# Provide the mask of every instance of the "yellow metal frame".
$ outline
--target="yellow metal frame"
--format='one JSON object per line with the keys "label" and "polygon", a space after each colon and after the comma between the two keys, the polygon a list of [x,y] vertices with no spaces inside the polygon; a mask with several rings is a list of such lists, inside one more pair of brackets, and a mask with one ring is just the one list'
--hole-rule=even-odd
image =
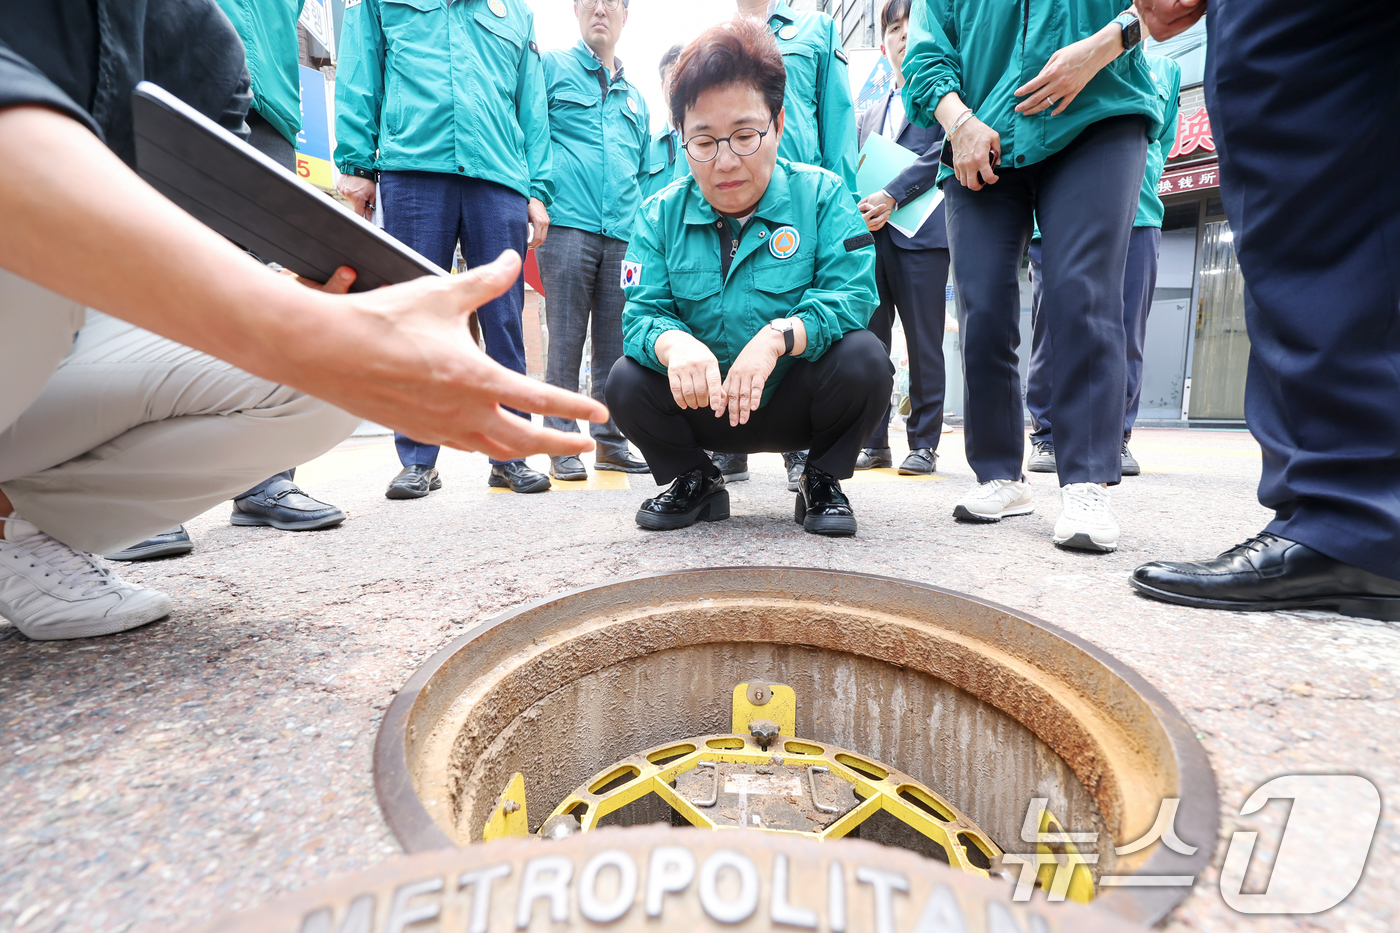
{"label": "yellow metal frame", "polygon": [[525,787],[523,775],[517,771],[512,777],[510,781],[499,797],[496,805],[483,830],[483,841],[489,842],[499,838],[529,835],[529,825],[526,807]]}
{"label": "yellow metal frame", "polygon": [[752,703],[748,693],[751,683],[740,683],[733,689],[731,731],[736,734],[749,733],[749,726],[754,720],[765,719],[776,722],[779,726],[781,736],[795,737],[796,697],[794,689],[784,684],[764,685],[771,696],[763,706]]}
{"label": "yellow metal frame", "polygon": [[742,828],[717,825],[698,807],[670,786],[677,776],[704,762],[829,768],[831,774],[851,783],[860,802],[821,831],[767,830],[823,840],[844,837],[878,812],[885,811],[941,846],[951,865],[968,873],[989,876],[989,872],[970,862],[959,836],[965,836],[991,864],[1003,851],[978,827],[947,800],[913,778],[843,748],[806,739],[781,738],[764,751],[750,735],[719,734],[670,743],[621,760],[588,781],[558,805],[553,814],[572,814],[585,832],[597,828],[604,817],[654,792],[694,826],[718,831]]}

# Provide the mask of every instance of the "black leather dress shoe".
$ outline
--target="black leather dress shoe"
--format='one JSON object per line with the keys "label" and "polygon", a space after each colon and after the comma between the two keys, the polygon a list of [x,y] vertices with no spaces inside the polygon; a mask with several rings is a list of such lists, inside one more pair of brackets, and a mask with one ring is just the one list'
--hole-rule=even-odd
{"label": "black leather dress shoe", "polygon": [[234,500],[230,521],[237,526],[269,526],[283,530],[302,531],[328,528],[342,523],[347,516],[340,508],[317,500],[307,495],[291,480],[282,479],[272,483],[254,495]]}
{"label": "black leather dress shoe", "polygon": [[493,464],[488,479],[488,486],[499,488],[509,487],[515,493],[539,493],[551,489],[550,477],[531,468],[522,460],[499,464]]}
{"label": "black leather dress shoe", "polygon": [[422,465],[410,465],[404,467],[388,486],[385,494],[388,499],[409,499],[426,497],[431,491],[439,490],[442,484],[436,468]]}
{"label": "black leather dress shoe", "polygon": [[595,468],[599,470],[614,471],[635,474],[650,474],[650,468],[645,461],[634,457],[629,450],[624,447],[620,450],[604,452],[599,450],[595,455]]}
{"label": "black leather dress shoe", "polygon": [[794,518],[807,532],[829,536],[851,536],[856,534],[857,526],[852,507],[841,489],[837,479],[808,463],[800,479]]}
{"label": "black leather dress shoe", "polygon": [[140,561],[186,554],[193,550],[193,543],[182,524],[171,530],[154,536],[118,552],[106,555],[106,559],[120,561]]}
{"label": "black leather dress shoe", "polygon": [[586,480],[588,475],[582,460],[576,456],[552,456],[549,475],[554,478],[563,481],[579,481]]}
{"label": "black leather dress shoe", "polygon": [[788,476],[788,489],[795,492],[799,490],[799,483],[807,463],[808,451],[803,451],[782,453]]}
{"label": "black leather dress shoe", "polygon": [[703,468],[697,468],[678,477],[665,492],[653,498],[646,499],[636,514],[636,522],[640,527],[651,530],[671,530],[686,527],[698,521],[718,521],[730,518],[729,499],[723,475],[707,474]]}
{"label": "black leather dress shoe", "polygon": [[1400,622],[1400,581],[1383,577],[1333,559],[1304,545],[1264,532],[1212,559],[1198,562],[1150,562],[1135,569],[1130,582],[1141,594],[1169,602],[1196,607],[1244,611],[1261,611],[1304,608],[1336,611],[1344,615]]}
{"label": "black leather dress shoe", "polygon": [[747,455],[743,454],[721,453],[715,453],[710,456],[712,461],[721,472],[727,485],[750,480]]}
{"label": "black leather dress shoe", "polygon": [[889,447],[881,448],[864,448],[858,456],[855,465],[855,470],[866,470],[880,468],[889,468],[893,466],[892,453]]}
{"label": "black leather dress shoe", "polygon": [[898,471],[900,475],[931,475],[936,472],[937,454],[932,448],[914,448],[901,464]]}

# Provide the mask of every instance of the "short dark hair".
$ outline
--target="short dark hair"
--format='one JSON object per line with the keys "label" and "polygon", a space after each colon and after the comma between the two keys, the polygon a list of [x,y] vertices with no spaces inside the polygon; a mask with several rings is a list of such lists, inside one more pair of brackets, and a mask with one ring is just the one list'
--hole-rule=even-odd
{"label": "short dark hair", "polygon": [[660,60],[659,71],[660,75],[664,79],[666,70],[676,62],[680,56],[684,47],[680,44],[675,44],[667,50]]}
{"label": "short dark hair", "polygon": [[910,18],[912,0],[889,0],[882,12],[882,36],[893,25]]}
{"label": "short dark hair", "polygon": [[740,15],[729,22],[714,26],[707,30],[681,52],[672,81],[671,112],[673,127],[682,128],[685,111],[696,103],[700,94],[714,87],[736,84],[747,84],[762,93],[772,115],[776,116],[783,106],[786,82],[786,69],[772,33],[765,23]]}

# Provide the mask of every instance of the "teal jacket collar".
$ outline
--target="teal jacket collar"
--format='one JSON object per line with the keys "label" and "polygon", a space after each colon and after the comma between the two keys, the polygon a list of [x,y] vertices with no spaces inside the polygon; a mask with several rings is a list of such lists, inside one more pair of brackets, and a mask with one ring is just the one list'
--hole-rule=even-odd
{"label": "teal jacket collar", "polygon": [[[580,38],[572,50],[585,69],[589,71],[597,71],[605,67],[601,61],[589,46]],[[612,75],[611,84],[615,85],[625,80],[624,75],[624,66],[622,60],[614,56],[615,67]]]}
{"label": "teal jacket collar", "polygon": [[788,23],[794,23],[796,20],[796,12],[783,0],[778,0],[769,17],[770,21],[775,18],[780,19]]}
{"label": "teal jacket collar", "polygon": [[[768,186],[755,208],[754,216],[776,225],[790,224],[795,222],[788,168],[790,164],[786,159],[778,158]],[[706,200],[701,192],[698,181],[692,180],[688,187],[684,219],[685,224],[708,226],[714,224],[721,216]]]}

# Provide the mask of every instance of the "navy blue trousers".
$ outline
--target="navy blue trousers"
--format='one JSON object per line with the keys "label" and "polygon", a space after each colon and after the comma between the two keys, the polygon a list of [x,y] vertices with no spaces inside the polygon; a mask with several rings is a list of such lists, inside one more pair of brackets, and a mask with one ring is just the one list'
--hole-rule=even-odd
{"label": "navy blue trousers", "polygon": [[[1123,435],[1124,440],[1130,439],[1140,406],[1146,329],[1156,284],[1162,230],[1158,227],[1134,226],[1130,235],[1123,287],[1124,314],[1126,399]],[[1034,242],[1030,248],[1030,274],[1032,289],[1032,347],[1026,385],[1026,406],[1031,414],[1033,440],[1053,440],[1051,404],[1053,353],[1045,319],[1040,313],[1041,284],[1042,274],[1039,267],[1042,259],[1040,244]]]}
{"label": "navy blue trousers", "polygon": [[1400,187],[1391,162],[1400,145],[1400,9],[1395,0],[1358,0],[1344,4],[1297,0],[1211,0],[1205,93],[1220,162],[1222,197],[1246,285],[1245,306],[1251,350],[1244,408],[1250,429],[1264,450],[1258,500],[1277,515],[1267,530],[1357,567],[1400,580]]}
{"label": "navy blue trousers", "polygon": [[[509,248],[525,257],[527,241],[527,199],[511,189],[488,181],[432,172],[384,172],[380,179],[386,231],[442,268],[450,270],[458,243],[468,268],[491,262]],[[523,275],[507,293],[479,307],[477,317],[488,356],[507,368],[524,375],[526,366],[522,319],[524,287]],[[396,433],[396,445],[402,465],[434,466],[440,449]],[[529,421],[530,414],[512,409],[513,413]]]}
{"label": "navy blue trousers", "polygon": [[1061,427],[1055,439],[1060,484],[1120,482],[1125,366],[1123,315],[1123,281],[1129,238],[1145,167],[1147,142],[1145,118],[1138,116],[1109,118],[1087,127],[1070,145],[1041,162],[1024,168],[998,168],[999,181],[974,192],[950,178],[944,185],[952,271],[959,314],[966,394],[964,427],[966,454],[979,482],[1022,478],[1026,442],[1018,361],[1020,306],[1018,272],[1036,219],[1043,233],[1044,289],[1041,311],[1055,348],[1051,403]]}
{"label": "navy blue trousers", "polygon": [[[888,348],[891,342],[894,317],[897,309],[903,327],[908,351],[911,411],[906,423],[906,435],[910,449],[925,448],[937,449],[941,435],[946,384],[943,346],[949,255],[947,249],[904,249],[895,244],[886,227],[875,233],[877,253],[876,274],[879,304],[867,327]],[[890,415],[888,411],[867,444],[873,448],[889,447],[888,426]]]}

